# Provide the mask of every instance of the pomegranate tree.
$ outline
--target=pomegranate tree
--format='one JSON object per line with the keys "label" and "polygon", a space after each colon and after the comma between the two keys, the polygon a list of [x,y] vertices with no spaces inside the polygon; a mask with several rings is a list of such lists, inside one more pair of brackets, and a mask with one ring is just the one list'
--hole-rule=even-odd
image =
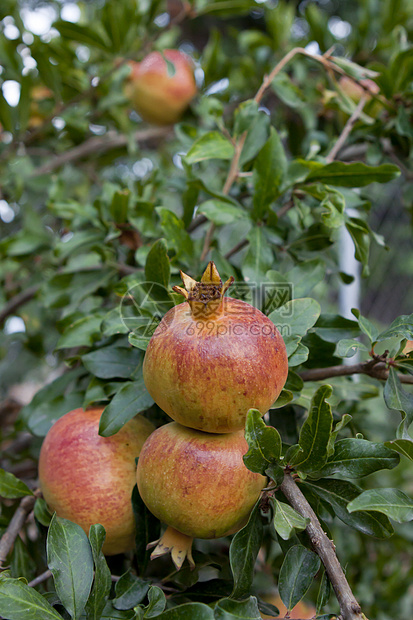
{"label": "pomegranate tree", "polygon": [[168,311],[155,331],[148,345],[143,366],[143,374],[146,386],[153,399],[172,419],[186,426],[212,433],[228,433],[244,428],[247,413],[250,408],[258,409],[262,415],[270,408],[280,393],[286,381],[288,370],[288,362],[284,341],[274,324],[259,310],[243,301],[225,296],[226,291],[232,282],[233,278],[223,283],[213,262],[211,260],[199,283],[181,272],[185,288],[174,286],[174,290],[184,295],[186,301]]}
{"label": "pomegranate tree", "polygon": [[154,515],[169,526],[161,540],[156,542],[157,546],[151,558],[170,552],[175,565],[180,568],[186,556],[192,565],[191,546],[193,538],[214,539],[235,532],[245,524],[249,514],[266,482],[266,478],[247,469],[243,461],[243,455],[249,450],[243,431],[226,434],[211,434],[188,428],[173,421],[157,429],[145,442],[140,455],[137,470],[137,481],[139,492],[145,504]]}
{"label": "pomegranate tree", "polygon": [[94,408],[89,410],[78,409],[71,411],[56,421],[47,434],[42,445],[39,462],[39,477],[41,490],[49,508],[60,516],[78,524],[88,533],[91,525],[97,523],[103,525],[106,531],[106,539],[102,551],[107,555],[122,553],[134,548],[135,523],[131,502],[131,496],[135,481],[135,459],[139,454],[145,440],[155,428],[144,416],[137,416],[125,424],[118,433],[110,437],[103,437],[98,434],[100,418],[103,408]]}

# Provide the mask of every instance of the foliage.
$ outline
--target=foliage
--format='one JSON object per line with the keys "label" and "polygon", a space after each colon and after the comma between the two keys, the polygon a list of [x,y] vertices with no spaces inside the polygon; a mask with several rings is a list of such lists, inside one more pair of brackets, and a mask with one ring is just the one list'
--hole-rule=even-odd
{"label": "foliage", "polygon": [[[407,208],[411,199],[412,98],[413,74],[413,7],[396,0],[333,3],[233,0],[79,2],[80,15],[73,21],[62,2],[32,5],[16,0],[3,0],[0,9],[0,184],[1,188],[0,295],[0,393],[8,413],[15,384],[37,382],[37,394],[17,414],[18,405],[0,422],[2,449],[0,534],[4,533],[22,498],[31,497],[41,441],[54,421],[77,406],[105,405],[99,432],[108,437],[140,411],[159,425],[167,419],[148,395],[142,379],[142,361],[148,341],[164,312],[181,301],[171,288],[180,282],[179,270],[198,278],[209,259],[214,260],[223,278],[236,278],[228,294],[256,304],[278,327],[286,342],[290,371],[285,388],[264,422],[255,410],[249,411],[246,432],[249,448],[244,460],[252,471],[268,474],[272,482],[245,527],[231,539],[195,543],[196,570],[175,571],[166,559],[149,562],[145,547],[160,529],[134,490],[133,502],[137,525],[137,554],[105,559],[101,551],[105,534],[102,526],[93,525],[88,538],[77,525],[51,515],[37,493],[33,517],[4,560],[10,569],[0,573],[0,614],[5,618],[72,618],[259,619],[261,613],[279,613],[264,599],[276,586],[288,609],[305,597],[317,605],[318,618],[339,612],[306,530],[309,521],[292,508],[279,489],[285,471],[293,472],[304,495],[334,542],[350,583],[368,618],[409,620],[413,613],[409,548],[412,539],[413,499],[409,474],[413,457],[413,394],[413,354],[403,352],[407,340],[413,340],[413,315],[396,316],[391,325],[378,325],[354,310],[354,320],[336,314],[337,288],[353,280],[339,267],[340,230],[347,228],[364,277],[368,278],[370,246],[384,242],[369,226],[369,215],[386,195],[396,192]],[[132,109],[124,91],[129,59],[140,60],[151,50],[179,47],[193,55],[200,92],[179,124],[164,128],[146,126]],[[381,90],[360,109],[339,84],[342,74],[356,81],[372,78]],[[29,32],[34,10],[51,17],[52,29],[44,33]],[[27,583],[49,568],[53,576],[33,588]],[[351,373],[330,370],[350,362],[356,354],[360,359]],[[13,82],[21,94],[15,106],[6,92]],[[349,136],[341,133],[353,114]],[[281,62],[269,83],[265,78]]]}

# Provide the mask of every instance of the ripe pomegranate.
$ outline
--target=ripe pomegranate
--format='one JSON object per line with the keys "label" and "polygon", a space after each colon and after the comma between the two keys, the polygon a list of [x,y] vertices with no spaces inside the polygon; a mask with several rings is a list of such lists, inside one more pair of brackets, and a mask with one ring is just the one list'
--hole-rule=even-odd
{"label": "ripe pomegranate", "polygon": [[180,568],[186,556],[192,565],[191,546],[193,538],[213,539],[235,532],[245,524],[249,514],[266,482],[266,478],[247,469],[243,461],[243,455],[249,450],[243,431],[227,434],[209,434],[172,422],[159,428],[146,440],[140,455],[137,470],[137,482],[140,495],[149,510],[169,527],[160,541],[156,541],[157,546],[151,557],[155,557],[171,551],[176,567]]}
{"label": "ripe pomegranate", "polygon": [[41,490],[48,506],[60,516],[78,524],[88,533],[91,525],[97,523],[103,525],[106,531],[106,539],[102,551],[107,555],[122,553],[134,548],[135,525],[131,502],[131,497],[136,475],[135,457],[139,455],[143,443],[154,429],[153,425],[142,416],[138,416],[126,423],[118,433],[110,437],[102,437],[98,435],[99,423],[103,408],[95,408],[87,410],[79,409],[71,411],[56,421],[47,434],[41,448],[39,463],[39,477]]}
{"label": "ripe pomegranate", "polygon": [[257,408],[263,415],[277,398],[285,383],[288,371],[288,361],[283,339],[273,323],[262,312],[244,302],[224,295],[234,278],[223,284],[214,263],[210,262],[199,283],[181,272],[185,288],[173,287],[186,297],[186,301],[168,311],[155,331],[149,343],[144,360],[143,369],[144,380],[149,393],[158,405],[174,420],[186,426],[212,433],[228,433],[244,428],[247,413],[250,408]]}
{"label": "ripe pomegranate", "polygon": [[[147,122],[159,125],[168,125],[177,122],[197,92],[192,61],[186,54],[174,49],[169,49],[162,52],[152,52],[140,62],[130,62],[131,70],[126,87],[126,94],[142,118]],[[165,59],[171,63],[169,67]]]}

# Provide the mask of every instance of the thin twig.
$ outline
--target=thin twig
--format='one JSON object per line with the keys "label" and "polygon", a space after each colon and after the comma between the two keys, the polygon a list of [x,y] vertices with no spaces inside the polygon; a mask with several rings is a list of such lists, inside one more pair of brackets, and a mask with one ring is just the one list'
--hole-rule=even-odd
{"label": "thin twig", "polygon": [[7,558],[7,556],[13,546],[15,540],[23,526],[29,514],[33,508],[36,500],[36,495],[26,496],[22,499],[7,528],[0,540],[0,570],[4,568],[4,564]]}
{"label": "thin twig", "polygon": [[[53,157],[50,161],[34,170],[31,176],[36,177],[43,175],[48,174],[66,164],[86,157],[90,155],[106,153],[107,151],[125,147],[129,142],[129,137],[110,130],[104,137],[92,137],[81,144],[65,152]],[[147,129],[136,131],[134,140],[138,143],[147,141],[156,138],[166,137],[173,131],[169,125],[168,127],[151,127]]]}
{"label": "thin twig", "polygon": [[313,510],[298,486],[289,473],[285,473],[280,489],[288,500],[294,509],[304,517],[310,519],[306,529],[314,549],[320,558],[325,567],[326,572],[335,592],[340,608],[342,620],[366,620],[361,608],[352,592],[336,554],[332,543],[323,530],[317,517]]}
{"label": "thin twig", "polygon": [[[335,377],[343,376],[347,376],[355,374],[365,374],[374,378],[382,380],[387,380],[389,373],[385,364],[381,362],[371,366],[371,359],[369,361],[351,365],[340,365],[323,368],[318,368],[305,370],[299,373],[303,381],[319,381]],[[405,384],[413,384],[413,375],[407,375],[399,374],[398,376],[401,382]]]}
{"label": "thin twig", "polygon": [[51,570],[47,570],[41,574],[37,577],[32,580],[27,584],[29,585],[27,586],[34,587],[42,583],[48,579],[52,576]]}
{"label": "thin twig", "polygon": [[237,244],[230,250],[224,255],[226,259],[230,258],[241,250],[249,244],[249,240],[248,239],[244,239]]}
{"label": "thin twig", "polygon": [[40,285],[34,285],[17,294],[7,303],[0,312],[0,327],[8,317],[16,312],[17,309],[34,298],[40,287]]}
{"label": "thin twig", "polygon": [[362,96],[357,106],[350,117],[347,121],[342,131],[337,140],[326,157],[327,164],[333,162],[342,147],[345,143],[353,128],[360,116],[367,100],[365,96]]}

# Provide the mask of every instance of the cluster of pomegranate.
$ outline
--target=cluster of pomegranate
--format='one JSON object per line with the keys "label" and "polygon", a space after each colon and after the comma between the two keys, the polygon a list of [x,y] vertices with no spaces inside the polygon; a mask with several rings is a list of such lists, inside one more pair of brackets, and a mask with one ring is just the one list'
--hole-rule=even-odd
{"label": "cluster of pomegranate", "polygon": [[[280,393],[287,376],[287,357],[284,343],[274,324],[257,309],[242,301],[224,296],[233,279],[223,283],[214,264],[210,262],[199,283],[181,272],[185,288],[174,287],[186,300],[167,312],[150,340],[144,360],[143,373],[147,389],[156,402],[174,421],[157,429],[143,416],[136,416],[111,438],[98,435],[102,408],[77,409],[60,418],[51,428],[42,445],[39,463],[40,486],[47,504],[60,516],[79,524],[87,533],[93,523],[101,523],[107,532],[103,552],[108,555],[126,552],[134,547],[135,526],[130,498],[136,480],[141,497],[150,511],[168,526],[162,538],[154,543],[152,558],[170,552],[178,569],[187,557],[192,566],[192,538],[214,539],[237,531],[244,525],[266,482],[265,477],[247,470],[242,459],[248,448],[244,435],[247,411],[252,407],[264,414]],[[134,458],[140,454],[137,470]]]}
{"label": "cluster of pomegranate", "polygon": [[193,538],[213,539],[238,531],[245,523],[266,482],[266,478],[247,469],[242,459],[249,448],[243,434],[248,409],[255,408],[264,414],[278,396],[285,383],[288,370],[286,350],[281,336],[272,322],[256,308],[242,301],[224,295],[234,278],[223,283],[214,264],[210,262],[199,283],[181,272],[185,288],[173,287],[187,300],[167,312],[151,338],[145,356],[143,370],[146,387],[155,401],[174,421],[159,428],[149,436],[142,448],[137,469],[137,484],[142,499],[151,512],[169,526],[162,538],[154,543],[155,548],[151,558],[170,552],[177,568],[181,567],[186,556],[192,565],[191,546]]}

